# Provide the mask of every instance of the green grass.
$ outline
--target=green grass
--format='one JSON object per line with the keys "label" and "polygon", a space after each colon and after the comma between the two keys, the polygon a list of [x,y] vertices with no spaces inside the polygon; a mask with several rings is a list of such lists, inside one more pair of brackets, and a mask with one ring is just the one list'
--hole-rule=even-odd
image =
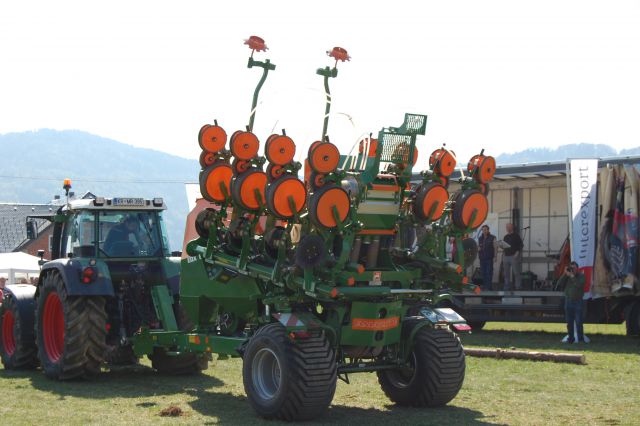
{"label": "green grass", "polygon": [[[450,424],[637,424],[640,418],[640,340],[625,337],[623,326],[586,326],[586,333],[593,339],[589,345],[565,345],[559,342],[563,335],[563,324],[519,324],[489,323],[484,331],[461,337],[464,345],[476,347],[497,347],[586,353],[588,366],[513,360],[498,360],[468,357],[466,378],[461,392],[447,407],[439,409],[410,409],[394,407],[378,387],[375,374],[350,375],[351,385],[340,382],[329,412],[313,424],[397,425]],[[166,377],[153,373],[146,362],[134,369],[106,372],[94,381],[54,382],[46,379],[40,371],[26,372],[0,371],[0,389],[2,393],[0,416],[2,424],[205,424],[279,424],[260,421],[251,410],[243,391],[240,360],[215,361],[205,375],[193,377]],[[160,410],[175,404],[183,410],[183,417],[160,417]]]}

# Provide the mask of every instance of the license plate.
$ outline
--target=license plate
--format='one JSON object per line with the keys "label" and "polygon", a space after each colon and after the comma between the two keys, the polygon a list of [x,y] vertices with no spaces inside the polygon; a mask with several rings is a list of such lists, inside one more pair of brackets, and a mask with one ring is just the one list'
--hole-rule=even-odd
{"label": "license plate", "polygon": [[145,199],[143,198],[113,198],[112,203],[113,206],[128,207],[138,207],[145,206]]}

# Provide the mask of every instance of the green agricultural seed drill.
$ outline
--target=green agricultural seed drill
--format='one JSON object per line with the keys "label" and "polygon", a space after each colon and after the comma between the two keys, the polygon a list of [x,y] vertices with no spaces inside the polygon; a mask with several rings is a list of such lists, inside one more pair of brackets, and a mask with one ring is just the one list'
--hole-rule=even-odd
{"label": "green agricultural seed drill", "polygon": [[465,356],[455,332],[469,330],[467,323],[452,310],[434,308],[445,296],[440,288],[458,288],[466,283],[461,263],[447,260],[444,248],[450,236],[461,237],[484,222],[488,209],[484,188],[496,168],[493,158],[477,154],[468,165],[469,177],[461,179],[462,191],[449,195],[447,188],[448,178],[455,169],[455,156],[443,147],[434,151],[417,187],[410,182],[417,156],[416,137],[425,133],[427,116],[407,113],[401,126],[384,128],[376,136],[361,140],[354,155],[341,155],[327,136],[330,107],[329,80],[338,76],[337,62],[350,59],[346,50],[337,47],[327,54],[335,60],[334,66],[317,69],[323,78],[327,98],[322,137],[311,145],[304,166],[304,181],[297,176],[303,165],[294,161],[295,142],[284,132],[267,137],[263,156],[259,156],[259,138],[252,132],[259,90],[275,64],[254,60],[253,53],[267,50],[264,41],[255,35],[245,42],[253,51],[247,67],[261,67],[264,73],[255,91],[249,125],[231,135],[227,150],[227,134],[217,123],[203,126],[198,137],[202,150],[200,182],[201,193],[212,205],[198,214],[195,225],[199,237],[187,244],[188,257],[182,261],[180,301],[196,328],[186,335],[143,331],[136,346],[174,344],[177,352],[198,350],[243,358],[243,381],[250,404],[261,417],[289,420],[310,419],[320,415],[332,401],[338,377],[348,382],[349,373],[376,372],[383,391],[396,404],[414,406],[441,406],[452,400],[461,388],[465,370]]}

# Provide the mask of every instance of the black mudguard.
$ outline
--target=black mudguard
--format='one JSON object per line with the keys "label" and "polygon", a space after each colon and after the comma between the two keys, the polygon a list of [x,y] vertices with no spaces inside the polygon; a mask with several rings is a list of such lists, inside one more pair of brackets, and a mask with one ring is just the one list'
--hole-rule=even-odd
{"label": "black mudguard", "polygon": [[5,285],[3,298],[11,297],[15,300],[19,315],[22,323],[20,328],[22,336],[22,341],[29,341],[34,339],[35,298],[36,286],[28,284]]}
{"label": "black mudguard", "polygon": [[114,291],[110,275],[107,267],[102,262],[98,262],[97,268],[99,273],[97,278],[92,282],[88,284],[84,284],[81,280],[82,270],[88,266],[88,261],[84,259],[80,260],[71,258],[53,260],[46,263],[42,266],[40,285],[43,275],[53,270],[57,271],[62,276],[68,296],[114,296]]}

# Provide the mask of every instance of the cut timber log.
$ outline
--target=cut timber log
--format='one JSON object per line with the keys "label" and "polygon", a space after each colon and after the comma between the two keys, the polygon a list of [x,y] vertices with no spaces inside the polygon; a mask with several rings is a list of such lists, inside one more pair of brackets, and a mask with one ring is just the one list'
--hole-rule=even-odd
{"label": "cut timber log", "polygon": [[520,359],[540,361],[549,361],[569,363],[584,365],[586,364],[586,358],[584,354],[561,353],[545,352],[524,351],[520,350],[498,349],[464,348],[464,350],[466,355],[474,357],[483,357],[503,359]]}

